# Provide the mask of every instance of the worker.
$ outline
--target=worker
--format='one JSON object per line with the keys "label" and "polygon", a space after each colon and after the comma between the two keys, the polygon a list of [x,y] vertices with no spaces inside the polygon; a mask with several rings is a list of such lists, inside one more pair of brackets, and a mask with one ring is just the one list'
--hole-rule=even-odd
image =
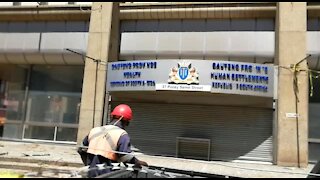
{"label": "worker", "polygon": [[120,104],[114,108],[111,114],[112,119],[110,124],[108,125],[93,128],[89,133],[83,140],[83,146],[88,146],[87,153],[87,157],[84,161],[89,167],[88,177],[95,177],[99,175],[111,172],[111,168],[98,169],[96,164],[104,164],[109,167],[113,165],[111,163],[117,162],[130,163],[136,165],[134,166],[140,168],[143,166],[149,166],[146,162],[139,160],[130,153],[132,152],[131,147],[130,138],[128,134],[125,129],[129,124],[132,119],[132,110],[128,105],[124,104]]}

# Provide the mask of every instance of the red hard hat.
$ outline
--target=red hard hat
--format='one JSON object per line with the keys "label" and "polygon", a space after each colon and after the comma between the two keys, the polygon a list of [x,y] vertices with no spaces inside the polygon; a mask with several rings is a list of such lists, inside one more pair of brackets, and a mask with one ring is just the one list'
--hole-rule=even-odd
{"label": "red hard hat", "polygon": [[116,116],[120,117],[123,116],[123,120],[130,121],[132,118],[132,111],[130,107],[128,105],[124,104],[119,104],[121,105],[116,106],[113,110],[111,114],[112,116]]}

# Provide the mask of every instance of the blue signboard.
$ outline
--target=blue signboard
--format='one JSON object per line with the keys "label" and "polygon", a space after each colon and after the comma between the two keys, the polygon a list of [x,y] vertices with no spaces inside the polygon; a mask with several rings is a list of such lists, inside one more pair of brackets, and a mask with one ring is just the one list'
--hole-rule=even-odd
{"label": "blue signboard", "polygon": [[162,90],[181,91],[199,91],[215,93],[234,94],[270,97],[274,97],[274,66],[270,64],[262,64],[228,61],[194,60],[144,60],[142,61],[126,61],[112,62],[108,63],[107,84],[107,91],[111,92],[116,91],[158,91]]}

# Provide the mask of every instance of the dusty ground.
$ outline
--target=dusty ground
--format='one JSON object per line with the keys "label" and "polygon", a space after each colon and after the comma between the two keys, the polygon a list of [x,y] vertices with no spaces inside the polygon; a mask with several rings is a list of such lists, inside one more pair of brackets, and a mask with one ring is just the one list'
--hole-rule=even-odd
{"label": "dusty ground", "polygon": [[[0,172],[7,170],[22,172],[28,172],[30,176],[33,176],[42,169],[44,173],[42,174],[45,178],[47,176],[62,177],[70,177],[70,172],[76,172],[82,165],[80,157],[77,153],[75,145],[66,145],[50,144],[0,141]],[[274,165],[270,163],[252,162],[239,161],[235,162],[206,161],[182,159],[168,157],[150,156],[139,153],[135,155],[140,159],[146,161],[149,165],[189,171],[193,171],[228,176],[250,178],[305,178],[315,165],[309,163],[309,166],[305,168],[289,167],[282,167]],[[62,172],[63,170],[69,172]],[[57,174],[58,170],[61,172]]]}

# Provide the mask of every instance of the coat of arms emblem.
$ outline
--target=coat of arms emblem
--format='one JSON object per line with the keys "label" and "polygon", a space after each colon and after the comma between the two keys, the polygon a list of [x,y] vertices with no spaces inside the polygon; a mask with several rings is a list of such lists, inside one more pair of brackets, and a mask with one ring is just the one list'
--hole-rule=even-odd
{"label": "coat of arms emblem", "polygon": [[194,66],[193,68],[190,62],[182,62],[177,64],[179,65],[176,67],[171,68],[171,72],[169,74],[168,84],[199,84],[199,75]]}

